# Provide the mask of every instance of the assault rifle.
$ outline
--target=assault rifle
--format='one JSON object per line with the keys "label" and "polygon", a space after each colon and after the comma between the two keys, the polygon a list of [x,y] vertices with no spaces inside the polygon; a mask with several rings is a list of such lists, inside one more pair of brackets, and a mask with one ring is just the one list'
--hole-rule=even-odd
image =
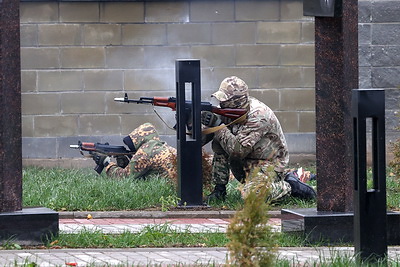
{"label": "assault rifle", "polygon": [[[112,156],[116,157],[121,155],[125,155],[129,157],[130,157],[135,153],[129,150],[128,150],[123,146],[108,145],[110,144],[108,143],[96,143],[84,142],[78,141],[78,145],[70,145],[70,148],[77,149],[79,149],[81,154],[85,157],[91,157],[96,153],[106,155],[111,157]],[[103,170],[105,165],[101,164],[95,167],[94,169],[99,175]],[[87,151],[89,155],[85,155],[82,151]]]}
{"label": "assault rifle", "polygon": [[[168,107],[175,111],[176,109],[176,97],[141,97],[137,100],[133,99],[129,99],[126,92],[124,98],[114,98],[114,101],[121,102],[129,103],[146,104],[150,104],[154,106]],[[214,113],[234,120],[239,118],[244,115],[248,111],[245,109],[221,108],[214,106],[209,102],[201,102],[201,111],[209,111]],[[185,104],[187,110],[190,110],[191,105],[192,105],[191,101],[186,101]]]}

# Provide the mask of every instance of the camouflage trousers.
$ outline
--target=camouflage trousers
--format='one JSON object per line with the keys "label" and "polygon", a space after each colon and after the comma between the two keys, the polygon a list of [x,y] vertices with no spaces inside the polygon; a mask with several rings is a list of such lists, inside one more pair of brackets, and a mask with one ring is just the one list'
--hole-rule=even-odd
{"label": "camouflage trousers", "polygon": [[290,194],[291,192],[291,188],[289,184],[284,179],[284,174],[273,171],[266,171],[272,164],[265,160],[238,160],[230,157],[225,153],[214,153],[212,168],[212,176],[214,184],[221,184],[225,185],[228,183],[230,176],[231,171],[233,175],[240,183],[245,183],[248,178],[251,171],[255,170],[259,173],[253,174],[257,176],[261,175],[268,176],[273,176],[273,181],[268,185],[270,186],[268,199],[271,201],[277,200]]}

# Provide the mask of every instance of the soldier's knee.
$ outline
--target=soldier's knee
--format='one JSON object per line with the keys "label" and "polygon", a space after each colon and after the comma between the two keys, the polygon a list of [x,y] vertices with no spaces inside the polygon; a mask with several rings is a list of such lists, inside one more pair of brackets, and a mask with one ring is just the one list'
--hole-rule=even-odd
{"label": "soldier's knee", "polygon": [[225,150],[224,150],[219,142],[215,140],[213,140],[211,146],[214,153],[219,154],[226,154]]}
{"label": "soldier's knee", "polygon": [[239,182],[244,183],[246,178],[246,173],[244,169],[244,163],[242,159],[235,157],[230,157],[229,161],[230,167],[231,170],[234,176]]}

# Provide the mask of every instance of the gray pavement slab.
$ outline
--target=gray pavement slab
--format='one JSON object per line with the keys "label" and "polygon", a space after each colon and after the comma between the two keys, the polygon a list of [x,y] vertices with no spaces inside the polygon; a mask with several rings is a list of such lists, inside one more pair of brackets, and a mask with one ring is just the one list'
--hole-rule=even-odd
{"label": "gray pavement slab", "polygon": [[[0,266],[28,266],[32,262],[40,266],[114,266],[223,266],[228,258],[228,252],[226,248],[188,248],[135,248],[113,249],[40,249],[18,250],[0,250]],[[96,214],[92,217],[100,219],[85,219],[88,213],[75,214],[71,217],[63,216],[64,219],[60,219],[60,232],[73,233],[86,229],[95,230],[113,234],[125,231],[139,232],[146,226],[157,226],[157,222],[164,226],[166,221],[173,231],[210,232],[225,232],[229,220],[223,219],[226,214],[221,217],[221,213],[211,214],[202,214],[197,217],[191,214],[187,217],[182,213],[175,213],[173,220],[153,218],[168,218],[167,214],[156,213],[159,215],[132,213],[123,213],[117,212],[110,215],[106,213]],[[320,265],[321,261],[327,260],[337,256],[354,257],[354,247],[291,247],[289,248],[279,248],[277,254],[278,258],[288,260],[291,266]],[[389,247],[389,259],[400,263],[400,247]],[[276,215],[270,222],[276,231],[280,231],[280,219]],[[214,219],[203,219],[210,217]]]}
{"label": "gray pavement slab", "polygon": [[[126,249],[59,249],[49,250],[45,249],[41,250],[6,250],[0,251],[0,266],[15,266],[26,265],[33,262],[41,266],[186,266],[190,265],[211,266],[221,266],[225,264],[228,258],[228,253],[226,248],[128,248]],[[277,254],[279,259],[286,259],[294,266],[302,266],[315,263],[318,264],[333,257],[341,256],[350,258],[354,257],[354,247],[324,247],[312,248],[308,247],[296,248],[289,248],[279,248]],[[400,247],[389,247],[389,256],[391,260],[396,261],[400,260]]]}

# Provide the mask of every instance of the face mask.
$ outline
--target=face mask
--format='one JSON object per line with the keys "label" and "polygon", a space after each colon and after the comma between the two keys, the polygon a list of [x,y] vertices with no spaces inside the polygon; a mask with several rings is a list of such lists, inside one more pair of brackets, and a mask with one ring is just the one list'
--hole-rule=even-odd
{"label": "face mask", "polygon": [[234,96],[230,99],[226,101],[221,101],[220,103],[220,107],[223,108],[242,108],[246,107],[248,103],[248,99],[246,95],[241,95],[243,96]]}

